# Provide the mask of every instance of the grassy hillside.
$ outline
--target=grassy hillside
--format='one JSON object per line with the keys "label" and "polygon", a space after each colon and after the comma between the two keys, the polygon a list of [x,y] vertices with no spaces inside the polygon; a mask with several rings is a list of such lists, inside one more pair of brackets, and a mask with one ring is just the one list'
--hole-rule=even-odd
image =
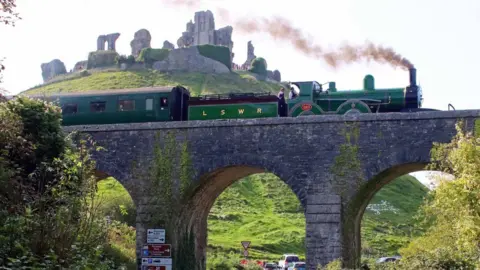
{"label": "grassy hillside", "polygon": [[89,71],[83,75],[79,73],[67,75],[63,77],[57,78],[55,82],[28,89],[25,93],[34,94],[61,92],[82,92],[91,90],[119,89],[157,86],[182,85],[186,87],[191,91],[193,95],[216,93],[239,92],[268,92],[277,93],[280,87],[280,83],[269,82],[258,80],[253,73],[242,71],[225,74],[182,73],[163,73],[152,70],[126,71],[121,71],[117,69],[108,69],[110,70],[94,71]]}

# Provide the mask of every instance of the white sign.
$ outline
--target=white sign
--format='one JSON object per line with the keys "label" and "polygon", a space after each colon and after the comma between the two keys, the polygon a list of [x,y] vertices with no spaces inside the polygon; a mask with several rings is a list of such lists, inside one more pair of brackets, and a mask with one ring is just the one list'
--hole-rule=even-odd
{"label": "white sign", "polygon": [[249,246],[251,242],[249,241],[242,241],[241,243],[245,250],[246,249],[249,247]]}
{"label": "white sign", "polygon": [[159,258],[154,257],[150,258],[142,258],[142,265],[153,266],[159,266],[172,265],[172,258]]}
{"label": "white sign", "polygon": [[148,229],[147,232],[147,243],[158,243],[162,244],[165,243],[165,229]]}
{"label": "white sign", "polygon": [[249,254],[247,249],[245,249],[243,253],[243,254],[246,258]]}

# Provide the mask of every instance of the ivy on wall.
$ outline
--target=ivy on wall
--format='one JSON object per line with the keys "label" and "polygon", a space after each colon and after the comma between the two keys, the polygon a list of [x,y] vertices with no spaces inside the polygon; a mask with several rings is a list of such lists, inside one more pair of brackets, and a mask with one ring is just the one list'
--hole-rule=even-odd
{"label": "ivy on wall", "polygon": [[480,138],[480,117],[479,119],[475,119],[474,128],[474,134],[475,136]]}
{"label": "ivy on wall", "polygon": [[[152,163],[148,172],[136,169],[139,175],[143,175],[146,184],[148,182],[149,205],[158,209],[152,217],[149,223],[150,227],[153,226],[166,229],[166,243],[177,243],[177,249],[173,246],[173,258],[174,268],[180,270],[195,269],[195,240],[193,231],[186,226],[180,226],[181,220],[182,203],[191,186],[194,174],[187,141],[177,142],[177,133],[174,131],[170,131],[163,134],[157,132],[153,149],[153,158]],[[163,137],[163,144],[160,142]]]}
{"label": "ivy on wall", "polygon": [[345,127],[342,129],[341,134],[344,138],[345,142],[339,146],[340,153],[335,157],[333,167],[332,165],[331,171],[333,175],[332,184],[335,192],[343,198],[345,197],[345,194],[349,188],[350,181],[347,181],[352,178],[355,180],[355,188],[358,189],[365,179],[362,169],[362,165],[358,155],[359,148],[358,143],[360,133],[358,123],[345,123]]}

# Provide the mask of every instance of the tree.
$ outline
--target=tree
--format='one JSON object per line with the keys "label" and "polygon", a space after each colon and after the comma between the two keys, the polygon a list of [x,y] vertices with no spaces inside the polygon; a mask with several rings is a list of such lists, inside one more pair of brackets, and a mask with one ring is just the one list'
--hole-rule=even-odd
{"label": "tree", "polygon": [[[19,14],[15,11],[16,5],[15,0],[0,0],[0,23],[5,23],[3,24],[8,25],[15,26],[15,21],[19,19],[20,19]],[[3,74],[1,73],[5,70],[5,66],[2,63],[4,59],[0,59],[0,83],[2,82]],[[0,92],[0,97],[2,94],[0,90]]]}
{"label": "tree", "polygon": [[261,57],[256,57],[258,58],[253,59],[251,63],[251,69],[248,71],[262,75],[267,75],[267,63],[265,59]]}
{"label": "tree", "polygon": [[61,127],[61,109],[49,103],[22,97],[16,99],[0,103],[0,269],[34,269],[118,269],[107,267],[110,262],[99,257],[107,241],[106,221],[96,211],[99,203],[94,201],[96,182],[94,175],[95,162],[90,158],[90,148],[96,149],[94,142],[80,137],[76,140],[71,139],[75,134],[65,135]]}
{"label": "tree", "polygon": [[452,181],[441,181],[437,188],[432,193],[422,210],[428,223],[432,224],[424,236],[414,240],[407,248],[400,251],[403,257],[402,262],[414,269],[451,269],[479,269],[480,263],[480,138],[476,138],[472,133],[464,133],[461,122],[457,127],[457,134],[450,143],[440,144],[435,144],[431,152],[432,163],[427,169],[451,173],[456,179]]}

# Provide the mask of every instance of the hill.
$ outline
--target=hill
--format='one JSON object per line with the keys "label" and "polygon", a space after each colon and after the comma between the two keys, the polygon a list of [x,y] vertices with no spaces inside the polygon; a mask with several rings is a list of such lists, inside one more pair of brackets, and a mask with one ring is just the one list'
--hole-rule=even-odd
{"label": "hill", "polygon": [[192,93],[192,95],[207,94],[217,94],[231,92],[271,92],[276,94],[281,86],[279,82],[261,80],[256,74],[245,71],[241,71],[224,74],[188,73],[175,72],[169,73],[163,73],[153,70],[124,71],[114,68],[103,70],[90,70],[70,75],[61,76],[51,83],[40,85],[29,89],[23,92],[27,94],[45,94],[57,92],[83,92],[92,90],[118,89],[157,86],[180,85],[187,87]]}

